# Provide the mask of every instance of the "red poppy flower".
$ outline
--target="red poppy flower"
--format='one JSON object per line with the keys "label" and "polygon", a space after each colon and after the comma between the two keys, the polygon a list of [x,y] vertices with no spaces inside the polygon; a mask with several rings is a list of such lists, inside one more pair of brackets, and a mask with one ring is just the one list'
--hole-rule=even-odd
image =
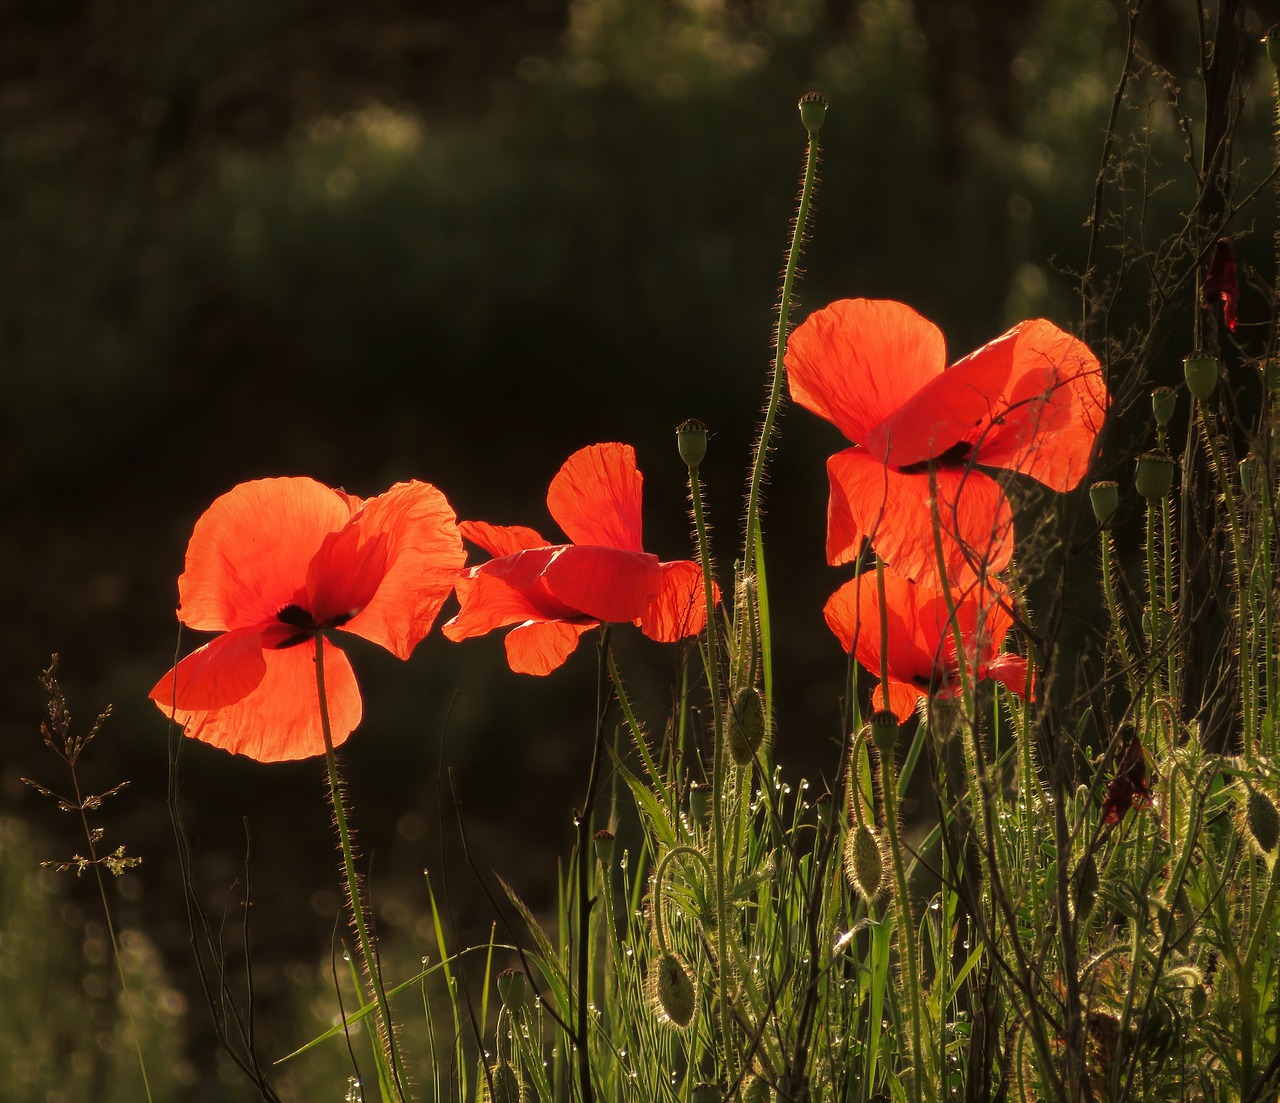
{"label": "red poppy flower", "polygon": [[149,696],[192,737],[262,761],[297,759],[324,753],[315,664],[315,634],[325,631],[322,654],[327,706],[334,745],[341,743],[360,722],[363,704],[346,655],[326,638],[330,629],[361,635],[405,660],[430,629],[465,560],[454,513],[442,493],[426,482],[405,482],[366,502],[307,478],[275,478],[243,483],[217,499],[195,524],[180,582],[179,620],[191,629],[224,633],[184,659],[153,688]]}
{"label": "red poppy flower", "polygon": [[1102,823],[1106,825],[1117,824],[1128,811],[1149,808],[1153,804],[1145,752],[1133,724],[1124,724],[1117,735],[1122,745],[1113,778],[1108,785],[1102,808]]}
{"label": "red poppy flower", "polygon": [[701,567],[691,561],[663,562],[642,550],[641,531],[642,474],[636,468],[634,449],[629,445],[607,443],[587,447],[571,455],[552,481],[547,498],[548,510],[573,543],[553,546],[531,528],[494,526],[481,522],[461,522],[462,534],[496,558],[467,570],[455,585],[461,611],[441,629],[448,638],[458,641],[516,624],[505,640],[511,670],[543,675],[559,667],[576,647],[581,635],[602,622],[634,622],[655,641],[671,642],[698,632],[706,625]]}
{"label": "red poppy flower", "polygon": [[[887,569],[884,577],[888,684],[887,701],[882,684],[873,691],[873,708],[889,708],[904,722],[927,694],[948,697],[958,692],[959,663],[946,598],[935,584],[912,582]],[[960,634],[965,643],[966,669],[979,680],[993,678],[1018,695],[1026,691],[1027,659],[999,651],[1012,623],[1007,590],[990,581],[953,594]],[[849,581],[833,594],[823,610],[827,623],[845,648],[873,675],[881,676],[881,613],[876,572],[866,571]]]}
{"label": "red poppy flower", "polygon": [[1043,319],[1024,322],[947,369],[943,336],[937,327],[900,302],[841,300],[811,315],[789,338],[785,361],[791,395],[797,402],[835,424],[855,446],[829,458],[828,560],[833,566],[856,558],[866,539],[900,573],[913,579],[937,574],[929,467],[933,466],[945,567],[954,582],[1006,567],[1012,552],[1012,511],[1001,487],[975,464],[1023,472],[1058,492],[1074,488],[1083,477],[1108,403],[1099,363],[1085,345]]}
{"label": "red poppy flower", "polygon": [[1224,322],[1230,332],[1236,330],[1239,287],[1237,268],[1232,238],[1224,236],[1215,242],[1207,273],[1202,286],[1202,305],[1207,309],[1213,306],[1218,300],[1222,301]]}

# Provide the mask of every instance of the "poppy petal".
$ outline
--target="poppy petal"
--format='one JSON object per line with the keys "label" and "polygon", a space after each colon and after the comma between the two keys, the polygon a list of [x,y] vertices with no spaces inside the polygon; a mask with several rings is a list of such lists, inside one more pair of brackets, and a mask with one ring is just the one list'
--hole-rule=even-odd
{"label": "poppy petal", "polygon": [[999,682],[1015,695],[1021,697],[1027,693],[1028,662],[1026,657],[1005,652],[995,656],[983,669],[983,676]]}
{"label": "poppy petal", "polygon": [[1023,322],[950,369],[957,372],[973,361],[990,361],[1008,364],[1007,380],[999,397],[1000,415],[990,426],[968,439],[975,445],[974,462],[1020,472],[1059,492],[1073,489],[1086,474],[1096,439],[1106,414],[1108,398],[1100,363],[1086,345],[1044,319]]}
{"label": "poppy petal", "polygon": [[642,476],[637,469],[634,450],[629,444],[605,443],[584,448],[570,456],[552,481],[546,498],[550,513],[573,543],[642,552],[641,527]]}
{"label": "poppy petal", "polygon": [[[702,569],[697,563],[687,560],[661,563],[662,579],[660,591],[636,623],[648,637],[659,642],[673,642],[701,632],[706,624],[706,604]],[[719,601],[718,587],[713,587],[713,599]]]}
{"label": "poppy petal", "polygon": [[[157,701],[164,712],[184,727],[187,736],[263,762],[301,759],[325,753],[318,701],[313,645],[302,645],[281,650],[261,652],[266,666],[261,681],[250,693],[229,706],[206,710],[174,708],[167,702]],[[362,716],[362,702],[350,663],[343,651],[325,640],[323,654],[326,695],[333,745],[340,745],[358,725]]]}
{"label": "poppy petal", "polygon": [[266,669],[262,639],[262,625],[226,632],[184,658],[152,688],[149,697],[166,713],[173,707],[186,711],[222,708],[243,699],[261,683]]}
{"label": "poppy petal", "polygon": [[306,582],[308,566],[328,535],[341,529],[351,516],[352,506],[349,497],[309,478],[277,478],[242,483],[217,499],[197,521],[186,553],[185,569],[179,580],[180,603],[179,620],[199,631],[221,631],[251,626],[275,615],[283,607],[297,600]]}
{"label": "poppy petal", "polygon": [[[864,540],[871,541],[882,558],[904,577],[919,578],[937,575],[933,511],[929,503],[929,474],[904,474],[883,466],[862,449],[853,447],[830,457],[827,464],[831,490],[828,511],[827,557],[832,566],[850,561],[860,554]],[[980,471],[942,467],[935,471],[939,520],[948,579],[955,583],[976,575],[980,566],[993,573],[1007,566],[1013,551],[1013,513],[1004,492],[994,480]]]}
{"label": "poppy petal", "polygon": [[534,530],[525,526],[496,526],[484,522],[464,521],[459,523],[460,532],[465,539],[477,545],[494,557],[510,555],[531,548],[547,547],[550,543]]}
{"label": "poppy petal", "polygon": [[891,680],[926,686],[933,681],[941,645],[941,633],[936,620],[922,622],[915,585],[887,570],[884,577],[886,618],[887,662],[882,662],[882,629],[880,615],[879,584],[875,571],[867,571],[846,582],[831,597],[824,608],[824,618],[847,652],[852,652],[859,663],[878,678],[886,665]]}
{"label": "poppy petal", "polygon": [[945,343],[940,329],[903,303],[883,300],[840,300],[810,315],[788,340],[785,362],[790,392],[796,402],[835,424],[851,442],[868,446],[876,436],[877,427],[905,406],[923,388],[942,373],[946,366]]}
{"label": "poppy petal", "polygon": [[521,624],[507,634],[505,643],[509,666],[514,672],[542,676],[558,668],[576,648],[582,634],[596,627],[596,622],[573,624],[560,621]]}
{"label": "poppy petal", "polygon": [[659,595],[663,579],[662,566],[655,555],[615,547],[570,545],[559,549],[546,566],[542,576],[550,593],[566,606],[599,621],[619,623],[636,621]]}
{"label": "poppy petal", "polygon": [[581,611],[565,604],[549,591],[544,576],[547,565],[565,546],[539,548],[493,559],[474,567],[458,576],[455,587],[460,606],[459,612],[442,627],[443,634],[454,642],[485,634],[495,629],[528,621],[587,619]]}
{"label": "poppy petal", "polygon": [[465,556],[454,512],[444,495],[429,483],[414,481],[398,483],[385,493],[363,503],[351,524],[361,532],[362,547],[386,540],[386,569],[374,596],[344,629],[383,647],[401,659],[407,659],[418,643],[427,635],[464,566]]}
{"label": "poppy petal", "polygon": [[366,539],[358,526],[350,522],[343,529],[326,537],[308,568],[305,601],[301,603],[318,625],[345,624],[368,605],[384,579],[387,570],[388,542],[386,534],[379,534],[373,539]]}
{"label": "poppy petal", "polygon": [[920,702],[927,696],[923,691],[913,685],[895,680],[891,678],[888,683],[888,697],[886,701],[882,682],[873,688],[871,700],[873,709],[886,709],[896,715],[900,723],[904,723],[912,716]]}

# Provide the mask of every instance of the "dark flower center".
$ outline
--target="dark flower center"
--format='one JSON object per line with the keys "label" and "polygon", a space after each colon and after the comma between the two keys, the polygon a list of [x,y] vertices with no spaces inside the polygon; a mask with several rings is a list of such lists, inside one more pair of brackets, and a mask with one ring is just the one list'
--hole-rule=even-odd
{"label": "dark flower center", "polygon": [[959,441],[937,456],[929,459],[897,467],[900,474],[921,474],[927,472],[931,464],[941,467],[956,467],[966,465],[973,453],[974,448],[972,443],[965,441]]}
{"label": "dark flower center", "polygon": [[291,633],[272,645],[272,649],[281,650],[289,648],[310,640],[317,631],[344,626],[355,615],[355,611],[343,613],[329,619],[322,623],[317,623],[310,612],[296,603],[290,603],[282,608],[275,616],[280,623],[299,629],[296,633]]}

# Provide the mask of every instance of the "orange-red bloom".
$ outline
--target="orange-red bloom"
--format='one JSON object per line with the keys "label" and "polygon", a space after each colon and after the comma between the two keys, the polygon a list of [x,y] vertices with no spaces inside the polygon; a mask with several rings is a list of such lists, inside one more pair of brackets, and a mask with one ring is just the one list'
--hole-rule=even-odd
{"label": "orange-red bloom", "polygon": [[[888,679],[887,702],[883,685],[878,685],[872,695],[874,708],[888,708],[905,721],[925,695],[952,696],[959,690],[959,665],[946,597],[935,584],[911,582],[886,569],[884,574],[887,645],[885,654]],[[1027,659],[999,651],[1012,623],[1008,593],[996,583],[990,582],[952,593],[970,679],[996,679],[1018,695],[1026,691]],[[852,579],[835,592],[823,610],[827,623],[845,648],[878,679],[882,673],[881,612],[876,572],[868,570]]]}
{"label": "orange-red bloom", "polygon": [[[262,761],[297,759],[324,753],[315,661],[317,634],[338,630],[360,635],[405,660],[430,629],[465,560],[454,513],[441,492],[425,482],[405,482],[366,502],[307,478],[275,478],[243,483],[217,499],[195,524],[180,582],[179,620],[191,629],[224,633],[184,659],[153,688],[149,696],[192,737]],[[322,647],[325,695],[334,745],[341,743],[360,722],[363,704],[346,654],[325,638]]]}
{"label": "orange-red bloom", "polygon": [[587,447],[571,455],[552,481],[547,498],[548,510],[573,543],[552,545],[531,528],[494,526],[481,522],[461,522],[462,535],[496,557],[467,571],[455,584],[461,611],[442,627],[447,638],[457,641],[516,624],[505,640],[510,669],[521,673],[546,674],[560,666],[576,647],[581,635],[602,622],[633,622],[655,641],[670,642],[697,633],[706,625],[701,568],[691,561],[664,562],[642,550],[641,523],[642,474],[636,468],[634,449],[630,445],[607,443]]}
{"label": "orange-red bloom", "polygon": [[1025,473],[1058,492],[1074,488],[1085,473],[1108,401],[1099,363],[1087,347],[1044,319],[1024,322],[947,369],[944,340],[938,328],[902,303],[861,299],[839,301],[811,315],[789,339],[785,361],[791,394],[797,402],[835,424],[855,446],[829,458],[828,560],[833,566],[856,558],[866,539],[902,575],[913,578],[937,574],[929,468],[936,483],[936,508],[948,577],[955,582],[1006,567],[1012,552],[1012,512],[1002,488],[975,464]]}

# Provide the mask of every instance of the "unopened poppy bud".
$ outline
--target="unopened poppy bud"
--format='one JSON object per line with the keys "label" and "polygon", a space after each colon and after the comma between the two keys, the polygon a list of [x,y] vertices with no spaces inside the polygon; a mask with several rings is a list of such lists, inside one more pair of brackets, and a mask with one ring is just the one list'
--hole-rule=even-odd
{"label": "unopened poppy bud", "polygon": [[815,803],[819,828],[824,832],[829,829],[835,804],[832,794],[828,792],[824,792],[816,798]]}
{"label": "unopened poppy bud", "polygon": [[496,983],[500,998],[504,1007],[513,1014],[527,1007],[528,991],[528,982],[524,973],[518,969],[510,968],[502,971],[498,974]]}
{"label": "unopened poppy bud", "polygon": [[1280,73],[1280,22],[1270,28],[1262,40],[1265,47],[1268,59],[1275,69]]}
{"label": "unopened poppy bud", "polygon": [[491,1086],[486,1082],[483,1093],[492,1103],[520,1103],[522,1094],[519,1076],[511,1064],[505,1061],[501,1061],[489,1068],[489,1079]]}
{"label": "unopened poppy bud", "polygon": [[711,786],[704,782],[692,781],[689,787],[689,813],[692,820],[700,826],[706,823],[710,807]]}
{"label": "unopened poppy bud", "polygon": [[1075,875],[1075,912],[1077,916],[1086,916],[1092,908],[1099,885],[1099,880],[1096,862],[1092,854],[1088,854],[1077,867]]}
{"label": "unopened poppy bud", "polygon": [[812,91],[804,94],[800,99],[798,105],[802,122],[807,132],[812,136],[819,132],[823,124],[829,105],[827,98],[820,92]]}
{"label": "unopened poppy bud", "polygon": [[697,469],[707,454],[708,434],[706,425],[695,419],[689,419],[679,425],[676,430],[678,450],[682,460],[688,467]]}
{"label": "unopened poppy bud", "polygon": [[887,757],[893,753],[900,726],[897,716],[890,710],[881,710],[874,713],[870,718],[869,725],[872,743],[880,754]]}
{"label": "unopened poppy bud", "polygon": [[691,1094],[691,1103],[723,1103],[723,1093],[718,1085],[707,1083],[699,1083],[693,1087]]}
{"label": "unopened poppy bud", "polygon": [[656,1008],[674,1024],[682,1028],[688,1026],[694,1015],[696,997],[693,983],[683,963],[674,953],[666,952],[661,954],[653,966],[650,981],[651,996]]}
{"label": "unopened poppy bud", "polygon": [[1177,394],[1173,388],[1166,386],[1162,386],[1154,389],[1151,396],[1154,417],[1157,425],[1163,427],[1168,425],[1176,409]]}
{"label": "unopened poppy bud", "polygon": [[1280,812],[1267,794],[1249,784],[1246,791],[1244,826],[1246,835],[1259,854],[1268,858],[1280,843]]}
{"label": "unopened poppy bud", "polygon": [[1139,457],[1137,461],[1135,479],[1135,487],[1142,496],[1150,500],[1160,499],[1169,493],[1172,486],[1176,466],[1174,460],[1165,453],[1158,451],[1150,451]]}
{"label": "unopened poppy bud", "polygon": [[877,896],[883,883],[884,861],[879,842],[874,832],[865,824],[858,824],[850,832],[846,840],[844,858],[846,876],[853,888],[864,901],[870,902]]}
{"label": "unopened poppy bud", "polygon": [[1184,358],[1184,374],[1188,389],[1194,397],[1203,401],[1211,396],[1218,382],[1219,366],[1217,358],[1201,351]]}
{"label": "unopened poppy bud", "polygon": [[1095,517],[1100,525],[1105,528],[1109,527],[1119,505],[1119,492],[1117,483],[1113,481],[1100,481],[1090,485],[1089,496]]}
{"label": "unopened poppy bud", "polygon": [[744,686],[734,694],[726,720],[729,750],[735,764],[741,767],[750,766],[763,743],[765,734],[765,723],[763,699],[754,687]]}
{"label": "unopened poppy bud", "polygon": [[1249,495],[1256,484],[1260,465],[1258,457],[1251,452],[1239,462],[1238,468],[1241,488],[1244,494]]}
{"label": "unopened poppy bud", "polygon": [[746,1078],[743,1083],[740,1092],[741,1103],[770,1103],[771,1093],[768,1083],[760,1076],[753,1075]]}

